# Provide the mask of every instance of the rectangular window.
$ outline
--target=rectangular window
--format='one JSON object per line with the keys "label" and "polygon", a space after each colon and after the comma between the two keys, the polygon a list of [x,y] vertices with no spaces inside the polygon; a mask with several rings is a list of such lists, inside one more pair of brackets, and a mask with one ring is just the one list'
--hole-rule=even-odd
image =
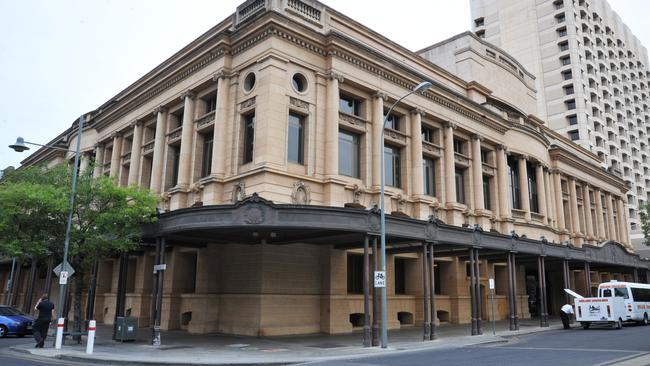
{"label": "rectangular window", "polygon": [[243,156],[243,164],[249,163],[253,161],[254,145],[255,123],[255,115],[256,114],[252,113],[244,116],[244,140],[243,149],[244,147]]}
{"label": "rectangular window", "polygon": [[580,140],[579,131],[575,130],[576,131],[569,131],[568,134],[569,138],[573,141]]}
{"label": "rectangular window", "polygon": [[170,146],[172,157],[172,185],[170,186],[175,187],[178,183],[179,168],[180,156],[180,147],[176,146]]}
{"label": "rectangular window", "polygon": [[508,159],[508,164],[509,186],[509,192],[511,208],[517,209],[521,209],[520,192],[519,178],[517,162],[513,157],[512,159]]}
{"label": "rectangular window", "polygon": [[201,164],[201,177],[205,177],[211,174],[212,157],[213,149],[213,135],[212,134],[204,136],[202,157]]}
{"label": "rectangular window", "polygon": [[567,116],[567,120],[570,126],[571,125],[576,125],[578,123],[576,115],[569,115],[571,116]]}
{"label": "rectangular window", "polygon": [[401,188],[401,168],[400,153],[399,148],[390,146],[384,146],[385,179],[386,185],[398,188]]}
{"label": "rectangular window", "polygon": [[358,100],[349,96],[344,95],[340,95],[340,100],[339,105],[340,111],[346,113],[351,114],[356,116],[360,116],[360,108],[361,102]]}
{"label": "rectangular window", "polygon": [[434,143],[434,133],[433,129],[426,127],[422,126],[421,128],[422,136],[422,140],[426,142],[433,143]]}
{"label": "rectangular window", "polygon": [[564,13],[556,15],[556,19],[557,23],[561,23],[565,22],[566,18]]}
{"label": "rectangular window", "polygon": [[460,154],[460,155],[464,155],[464,141],[458,139],[454,139],[453,142],[453,144],[454,152]]}
{"label": "rectangular window", "polygon": [[364,264],[362,255],[352,254],[348,254],[347,259],[347,289],[348,293],[355,294],[359,294],[363,293],[363,268]]}
{"label": "rectangular window", "polygon": [[576,103],[574,99],[569,100],[565,101],[565,103],[567,110],[572,110],[576,109]]}
{"label": "rectangular window", "polygon": [[539,213],[538,192],[538,187],[536,179],[536,173],[534,168],[527,168],[528,177],[529,201],[531,211]]}
{"label": "rectangular window", "polygon": [[565,93],[565,95],[570,95],[574,94],[574,89],[573,85],[568,85],[563,88]]}
{"label": "rectangular window", "polygon": [[475,19],[475,26],[478,27],[484,26],[484,18],[482,17]]}
{"label": "rectangular window", "polygon": [[435,196],[435,163],[433,159],[427,158],[423,158],[423,165],[424,187],[424,194],[431,196]]}
{"label": "rectangular window", "polygon": [[569,47],[568,41],[565,41],[558,44],[560,52],[561,51],[566,51],[570,48]]}
{"label": "rectangular window", "polygon": [[304,117],[296,114],[290,113],[288,123],[288,154],[287,158],[290,163],[304,164]]}
{"label": "rectangular window", "polygon": [[569,70],[562,72],[563,81],[564,80],[568,80],[572,79],[572,72]]}
{"label": "rectangular window", "polygon": [[560,58],[561,64],[564,65],[569,65],[571,63],[570,56],[564,56]]}
{"label": "rectangular window", "polygon": [[464,185],[465,179],[464,180],[465,173],[464,169],[455,168],[455,180],[456,194],[457,202],[460,203],[465,203],[465,189]]}
{"label": "rectangular window", "polygon": [[384,114],[384,117],[386,121],[386,123],[384,127],[387,128],[395,130],[400,130],[400,117],[392,113],[389,115]]}
{"label": "rectangular window", "polygon": [[339,130],[339,174],[356,178],[360,178],[360,140],[359,135],[342,130]]}
{"label": "rectangular window", "polygon": [[212,112],[216,110],[216,95],[212,95],[214,96],[207,97],[207,99],[205,99],[206,107],[206,113],[208,113]]}
{"label": "rectangular window", "polygon": [[567,35],[567,31],[566,27],[561,27],[563,28],[557,29],[557,33],[559,37],[563,37]]}
{"label": "rectangular window", "polygon": [[490,177],[488,176],[483,176],[483,189],[484,205],[485,209],[490,210],[492,210],[491,203]]}

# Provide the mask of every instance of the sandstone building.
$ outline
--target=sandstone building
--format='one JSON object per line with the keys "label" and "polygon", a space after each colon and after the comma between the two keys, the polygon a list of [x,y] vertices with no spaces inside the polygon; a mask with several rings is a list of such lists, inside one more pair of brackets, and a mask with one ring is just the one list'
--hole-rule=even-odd
{"label": "sandstone building", "polygon": [[472,26],[478,36],[503,49],[523,64],[536,78],[538,117],[546,121],[548,126],[602,158],[602,166],[623,178],[631,186],[625,197],[625,206],[635,249],[648,251],[642,243],[643,237],[640,226],[639,207],[647,202],[650,195],[650,164],[649,160],[650,112],[648,105],[648,57],[646,49],[605,0],[471,0]]}
{"label": "sandstone building", "polygon": [[[551,129],[538,117],[534,77],[516,60],[502,50],[467,32],[415,54],[316,0],[248,0],[236,12],[91,113],[82,134],[83,170],[94,160],[94,175],[108,174],[124,185],[139,185],[160,194],[162,214],[158,223],[146,228],[142,251],[99,263],[94,311],[96,319],[111,324],[116,313],[137,316],[142,327],[150,325],[152,298],[161,298],[162,328],[254,335],[350,332],[368,324],[368,273],[378,257],[369,255],[379,232],[380,153],[385,156],[388,258],[388,326],[392,329],[411,325],[472,322],[473,334],[480,331],[480,318],[487,318],[487,278],[496,278],[497,318],[540,316],[541,321],[564,301],[563,286],[585,293],[607,279],[645,280],[649,263],[631,252],[625,207],[627,182],[601,168],[601,158]],[[22,164],[62,163],[71,157],[41,148]],[[433,82],[432,88],[404,99],[382,125],[389,106],[424,80]],[[51,142],[69,146],[78,132],[75,124]],[[163,276],[151,278],[152,265],[163,262],[168,266]],[[379,151],[383,127],[386,147]],[[157,280],[162,280],[162,292],[155,292]]]}

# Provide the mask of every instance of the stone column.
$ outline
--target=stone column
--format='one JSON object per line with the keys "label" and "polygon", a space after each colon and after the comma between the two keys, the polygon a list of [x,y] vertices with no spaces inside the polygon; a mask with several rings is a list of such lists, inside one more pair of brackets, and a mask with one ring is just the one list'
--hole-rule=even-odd
{"label": "stone column", "polygon": [[578,209],[576,187],[576,180],[572,177],[569,181],[569,191],[570,207],[572,222],[572,232],[576,235],[581,235],[581,231],[580,224]]}
{"label": "stone column", "polygon": [[606,204],[607,216],[608,221],[607,223],[608,227],[608,231],[609,237],[606,239],[613,240],[618,240],[617,235],[615,228],[613,211],[612,198],[611,194],[610,193],[606,193]]}
{"label": "stone column", "polygon": [[485,209],[483,189],[483,178],[481,154],[481,143],[482,137],[476,134],[471,137],[472,149],[472,166],[473,184],[474,190],[473,194],[474,198],[474,208],[477,213],[479,213]]}
{"label": "stone column", "polygon": [[531,221],[530,202],[530,194],[528,185],[527,158],[526,156],[520,154],[518,161],[519,178],[521,206],[525,213],[525,217],[526,221]]}
{"label": "stone column", "polygon": [[424,194],[423,183],[423,165],[422,144],[421,123],[421,119],[424,111],[420,109],[411,110],[411,157],[412,195],[417,196]]}
{"label": "stone column", "polygon": [[550,175],[549,169],[544,169],[543,176],[544,174],[544,181],[546,196],[546,206],[548,218],[548,225],[552,227],[556,226],[555,222],[556,220],[555,218],[556,214],[554,194],[552,179]]}
{"label": "stone column", "polygon": [[386,97],[385,93],[378,92],[373,95],[372,104],[372,121],[371,119],[372,127],[372,139],[371,143],[372,149],[372,159],[371,157],[372,165],[372,185],[378,187],[381,185],[381,157],[382,151],[380,151],[381,145],[382,132],[384,128],[384,101]]}
{"label": "stone column", "polygon": [[326,90],[326,104],[325,111],[326,115],[325,138],[325,175],[329,177],[338,175],[339,152],[338,143],[339,119],[339,83],[344,81],[342,76],[333,72],[329,76]]}
{"label": "stone column", "polygon": [[445,172],[446,202],[447,204],[456,202],[457,200],[456,196],[455,177],[455,160],[453,142],[453,131],[456,126],[452,123],[447,123],[444,128],[444,160]]}
{"label": "stone column", "polygon": [[121,162],[121,158],[122,138],[120,133],[115,133],[113,136],[113,145],[111,158],[111,162],[110,177],[115,178],[119,176]]}
{"label": "stone column", "polygon": [[497,173],[498,187],[500,192],[498,195],[500,215],[501,219],[511,219],[511,210],[508,201],[508,181],[507,168],[506,147],[503,145],[496,145],[496,155]]}
{"label": "stone column", "polygon": [[152,161],[152,168],[150,188],[156,195],[162,192],[162,177],[164,162],[164,155],[166,140],[166,132],[168,113],[168,108],[159,105],[153,112],[157,116],[154,144],[154,149]]}
{"label": "stone column", "polygon": [[82,152],[80,157],[79,168],[79,173],[82,174],[86,171],[89,165],[89,156],[85,153]]}
{"label": "stone column", "polygon": [[143,122],[135,120],[132,124],[133,128],[134,128],[132,145],[131,152],[130,166],[128,180],[128,185],[139,185],[140,168],[140,164],[142,148]]}
{"label": "stone column", "polygon": [[97,178],[98,177],[102,175],[103,171],[103,163],[105,150],[105,146],[102,144],[98,144],[96,145],[95,146],[95,163],[93,171],[93,177]]}
{"label": "stone column", "polygon": [[181,143],[179,158],[179,169],[178,182],[177,186],[187,190],[192,180],[192,153],[194,133],[194,111],[196,94],[190,90],[181,93],[181,99],[184,100],[184,105],[182,126]]}
{"label": "stone column", "polygon": [[620,242],[624,244],[628,244],[627,235],[628,234],[626,217],[625,206],[621,198],[616,198],[617,207],[618,215],[618,224],[619,232],[618,237]]}
{"label": "stone column", "polygon": [[596,189],[594,192],[595,203],[596,215],[596,233],[597,241],[605,237],[606,237],[606,232],[605,225],[603,217],[603,209],[602,204],[601,193],[600,189]]}
{"label": "stone column", "polygon": [[583,203],[585,219],[586,233],[588,239],[594,238],[594,234],[593,225],[591,211],[591,199],[590,194],[589,185],[585,183],[582,185],[583,195]]}
{"label": "stone column", "polygon": [[213,76],[213,80],[217,82],[217,91],[213,139],[213,148],[211,172],[212,175],[222,178],[225,176],[225,167],[227,147],[226,129],[229,94],[229,76],[222,72]]}
{"label": "stone column", "polygon": [[542,221],[545,226],[549,223],[546,204],[547,204],[546,195],[546,188],[544,176],[545,176],[544,171],[544,166],[539,162],[536,166],[536,180],[538,195],[538,200],[539,214],[543,217]]}
{"label": "stone column", "polygon": [[556,216],[557,228],[562,231],[566,229],[566,226],[564,212],[562,192],[560,172],[556,170],[552,172],[554,183],[555,194],[556,210]]}

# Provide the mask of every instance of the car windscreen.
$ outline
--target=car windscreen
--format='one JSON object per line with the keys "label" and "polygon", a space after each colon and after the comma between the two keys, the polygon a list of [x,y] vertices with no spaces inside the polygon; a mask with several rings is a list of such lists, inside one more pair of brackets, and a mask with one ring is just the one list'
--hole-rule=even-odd
{"label": "car windscreen", "polygon": [[26,315],[26,314],[19,310],[14,308],[8,307],[0,307],[0,316],[15,316]]}

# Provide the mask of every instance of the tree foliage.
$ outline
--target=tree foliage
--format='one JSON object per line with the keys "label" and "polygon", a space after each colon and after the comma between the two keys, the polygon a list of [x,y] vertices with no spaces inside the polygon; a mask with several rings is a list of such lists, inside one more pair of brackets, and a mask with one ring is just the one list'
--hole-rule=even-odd
{"label": "tree foliage", "polygon": [[644,244],[650,247],[650,203],[646,203],[639,206],[639,212],[641,223],[641,227],[644,234]]}
{"label": "tree foliage", "polygon": [[[0,184],[0,254],[23,259],[34,257],[39,258],[52,255],[62,257],[65,229],[70,209],[70,196],[72,169],[64,164],[53,168],[29,167],[17,170],[6,175]],[[98,259],[132,249],[136,247],[141,225],[155,220],[156,197],[148,191],[134,187],[121,187],[116,185],[113,179],[103,176],[96,178],[91,177],[92,169],[88,169],[78,176],[76,198],[73,214],[73,223],[68,254],[71,263],[86,265]]]}

